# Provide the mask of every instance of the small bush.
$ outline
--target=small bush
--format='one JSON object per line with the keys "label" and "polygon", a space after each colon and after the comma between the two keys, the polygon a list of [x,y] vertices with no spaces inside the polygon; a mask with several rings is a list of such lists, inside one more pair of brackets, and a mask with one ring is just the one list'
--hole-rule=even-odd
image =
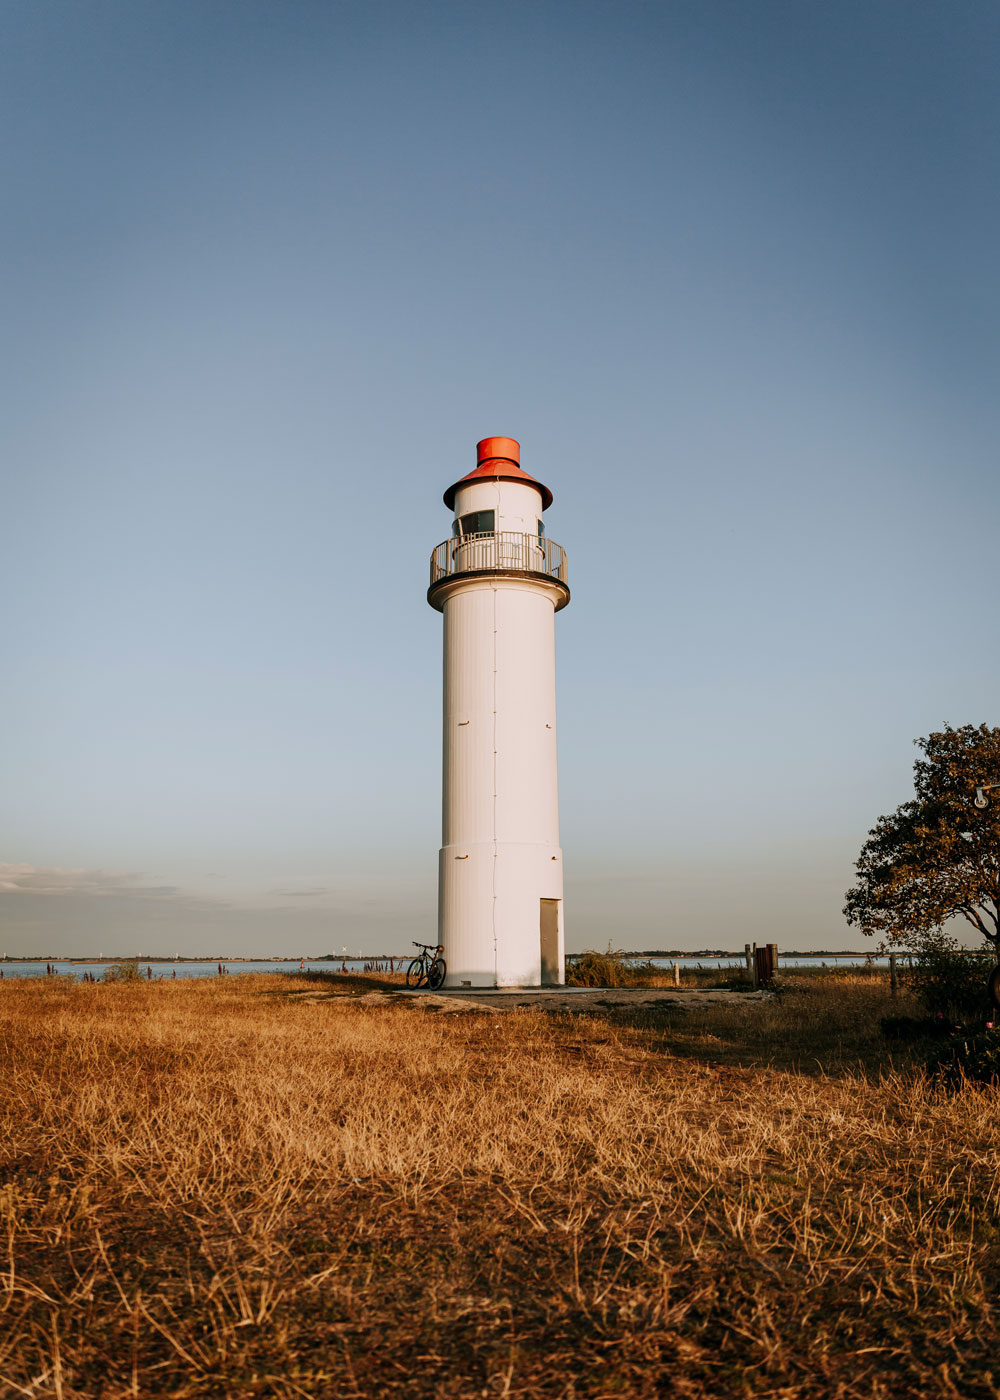
{"label": "small bush", "polygon": [[589,950],[573,958],[572,962],[567,964],[566,978],[569,985],[592,987],[618,987],[628,985],[632,982],[629,966],[621,954],[613,952],[609,949],[606,953],[600,953],[595,950]]}
{"label": "small bush", "polygon": [[664,971],[648,961],[639,963],[630,962],[623,952],[611,949],[610,945],[603,954],[592,949],[566,960],[566,976],[568,985],[605,988],[644,985],[653,976],[662,977]]}
{"label": "small bush", "polygon": [[136,961],[123,961],[109,965],[105,970],[102,981],[112,983],[134,983],[144,980]]}
{"label": "small bush", "polygon": [[988,978],[996,960],[991,951],[963,949],[953,937],[938,933],[923,940],[918,950],[912,968],[903,971],[904,979],[917,993],[929,1012],[955,1018],[986,1017],[990,1010]]}
{"label": "small bush", "polygon": [[960,1026],[955,1027],[949,1043],[933,1056],[928,1063],[928,1070],[948,1088],[957,1090],[967,1083],[990,1084],[1000,1083],[1000,1030],[991,1022],[987,1022],[982,1030],[964,1029]]}
{"label": "small bush", "polygon": [[937,1015],[921,1017],[903,1016],[889,1016],[881,1018],[880,1027],[884,1038],[902,1041],[912,1041],[930,1039],[942,1039],[954,1034],[956,1027],[939,1012]]}

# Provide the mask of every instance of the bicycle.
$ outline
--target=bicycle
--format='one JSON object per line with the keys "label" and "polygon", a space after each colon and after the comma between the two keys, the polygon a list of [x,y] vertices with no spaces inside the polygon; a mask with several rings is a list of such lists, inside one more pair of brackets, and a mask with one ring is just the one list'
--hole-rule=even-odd
{"label": "bicycle", "polygon": [[406,987],[417,988],[426,983],[429,989],[436,990],[443,985],[446,975],[446,964],[442,955],[444,945],[425,945],[412,940],[415,946],[423,951],[409,963],[406,975]]}

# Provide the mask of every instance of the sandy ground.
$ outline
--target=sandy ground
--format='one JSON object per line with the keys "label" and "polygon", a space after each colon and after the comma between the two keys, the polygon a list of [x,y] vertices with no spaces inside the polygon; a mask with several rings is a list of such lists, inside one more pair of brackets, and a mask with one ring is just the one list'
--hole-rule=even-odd
{"label": "sandy ground", "polygon": [[397,1003],[403,998],[427,1010],[446,1014],[509,1011],[525,1007],[533,1007],[562,1012],[581,1012],[598,1007],[604,1008],[619,1005],[636,1006],[665,1003],[686,1007],[711,1003],[761,1001],[770,999],[774,993],[766,991],[739,992],[721,989],[606,988],[572,988],[568,989],[528,991],[438,992],[401,990],[360,993],[311,991],[293,994],[297,1000],[308,1002],[330,1001],[344,1005],[377,1006]]}

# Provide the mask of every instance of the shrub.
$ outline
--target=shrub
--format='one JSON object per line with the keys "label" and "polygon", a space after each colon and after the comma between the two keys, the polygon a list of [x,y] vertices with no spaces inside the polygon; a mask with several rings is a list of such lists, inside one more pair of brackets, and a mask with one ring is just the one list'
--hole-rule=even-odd
{"label": "shrub", "polygon": [[887,1039],[906,1041],[915,1041],[929,1039],[943,1039],[953,1034],[956,1028],[941,1012],[933,1016],[918,1017],[906,1016],[889,1016],[880,1018],[880,1026],[883,1036]]}
{"label": "shrub", "polygon": [[928,1061],[928,1070],[948,1088],[957,1089],[967,1083],[990,1084],[1000,1083],[1000,1031],[993,1022],[987,1022],[982,1030],[971,1030],[956,1026],[949,1042]]}
{"label": "shrub", "polygon": [[626,987],[640,984],[654,974],[662,974],[662,970],[647,962],[637,964],[630,962],[622,951],[612,949],[610,944],[604,954],[591,949],[567,960],[566,974],[568,985],[591,987]]}
{"label": "shrub", "polygon": [[917,992],[929,1012],[957,1018],[986,1016],[990,1013],[990,1003],[987,981],[996,960],[991,952],[961,948],[953,937],[938,932],[920,939],[912,967],[904,971],[904,979]]}
{"label": "shrub", "polygon": [[105,969],[102,980],[111,983],[133,983],[143,980],[137,961],[122,961],[110,965]]}

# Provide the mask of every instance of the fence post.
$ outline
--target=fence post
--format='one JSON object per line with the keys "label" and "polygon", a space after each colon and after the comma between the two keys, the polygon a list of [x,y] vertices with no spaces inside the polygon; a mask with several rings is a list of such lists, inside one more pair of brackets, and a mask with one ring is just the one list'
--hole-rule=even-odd
{"label": "fence post", "polygon": [[757,953],[757,946],[754,942],[750,955],[750,967],[752,986],[755,991],[759,988],[759,967]]}
{"label": "fence post", "polygon": [[778,975],[778,945],[775,943],[768,945],[769,955],[769,979],[772,980]]}
{"label": "fence post", "polygon": [[753,951],[750,943],[745,943],[745,953],[746,969],[748,977],[753,983],[754,980],[754,964]]}
{"label": "fence post", "polygon": [[896,953],[889,953],[890,989],[891,994],[894,998],[898,992],[898,978],[896,957]]}
{"label": "fence post", "polygon": [[673,979],[675,988],[680,986],[680,967],[679,962],[675,961],[673,965]]}

